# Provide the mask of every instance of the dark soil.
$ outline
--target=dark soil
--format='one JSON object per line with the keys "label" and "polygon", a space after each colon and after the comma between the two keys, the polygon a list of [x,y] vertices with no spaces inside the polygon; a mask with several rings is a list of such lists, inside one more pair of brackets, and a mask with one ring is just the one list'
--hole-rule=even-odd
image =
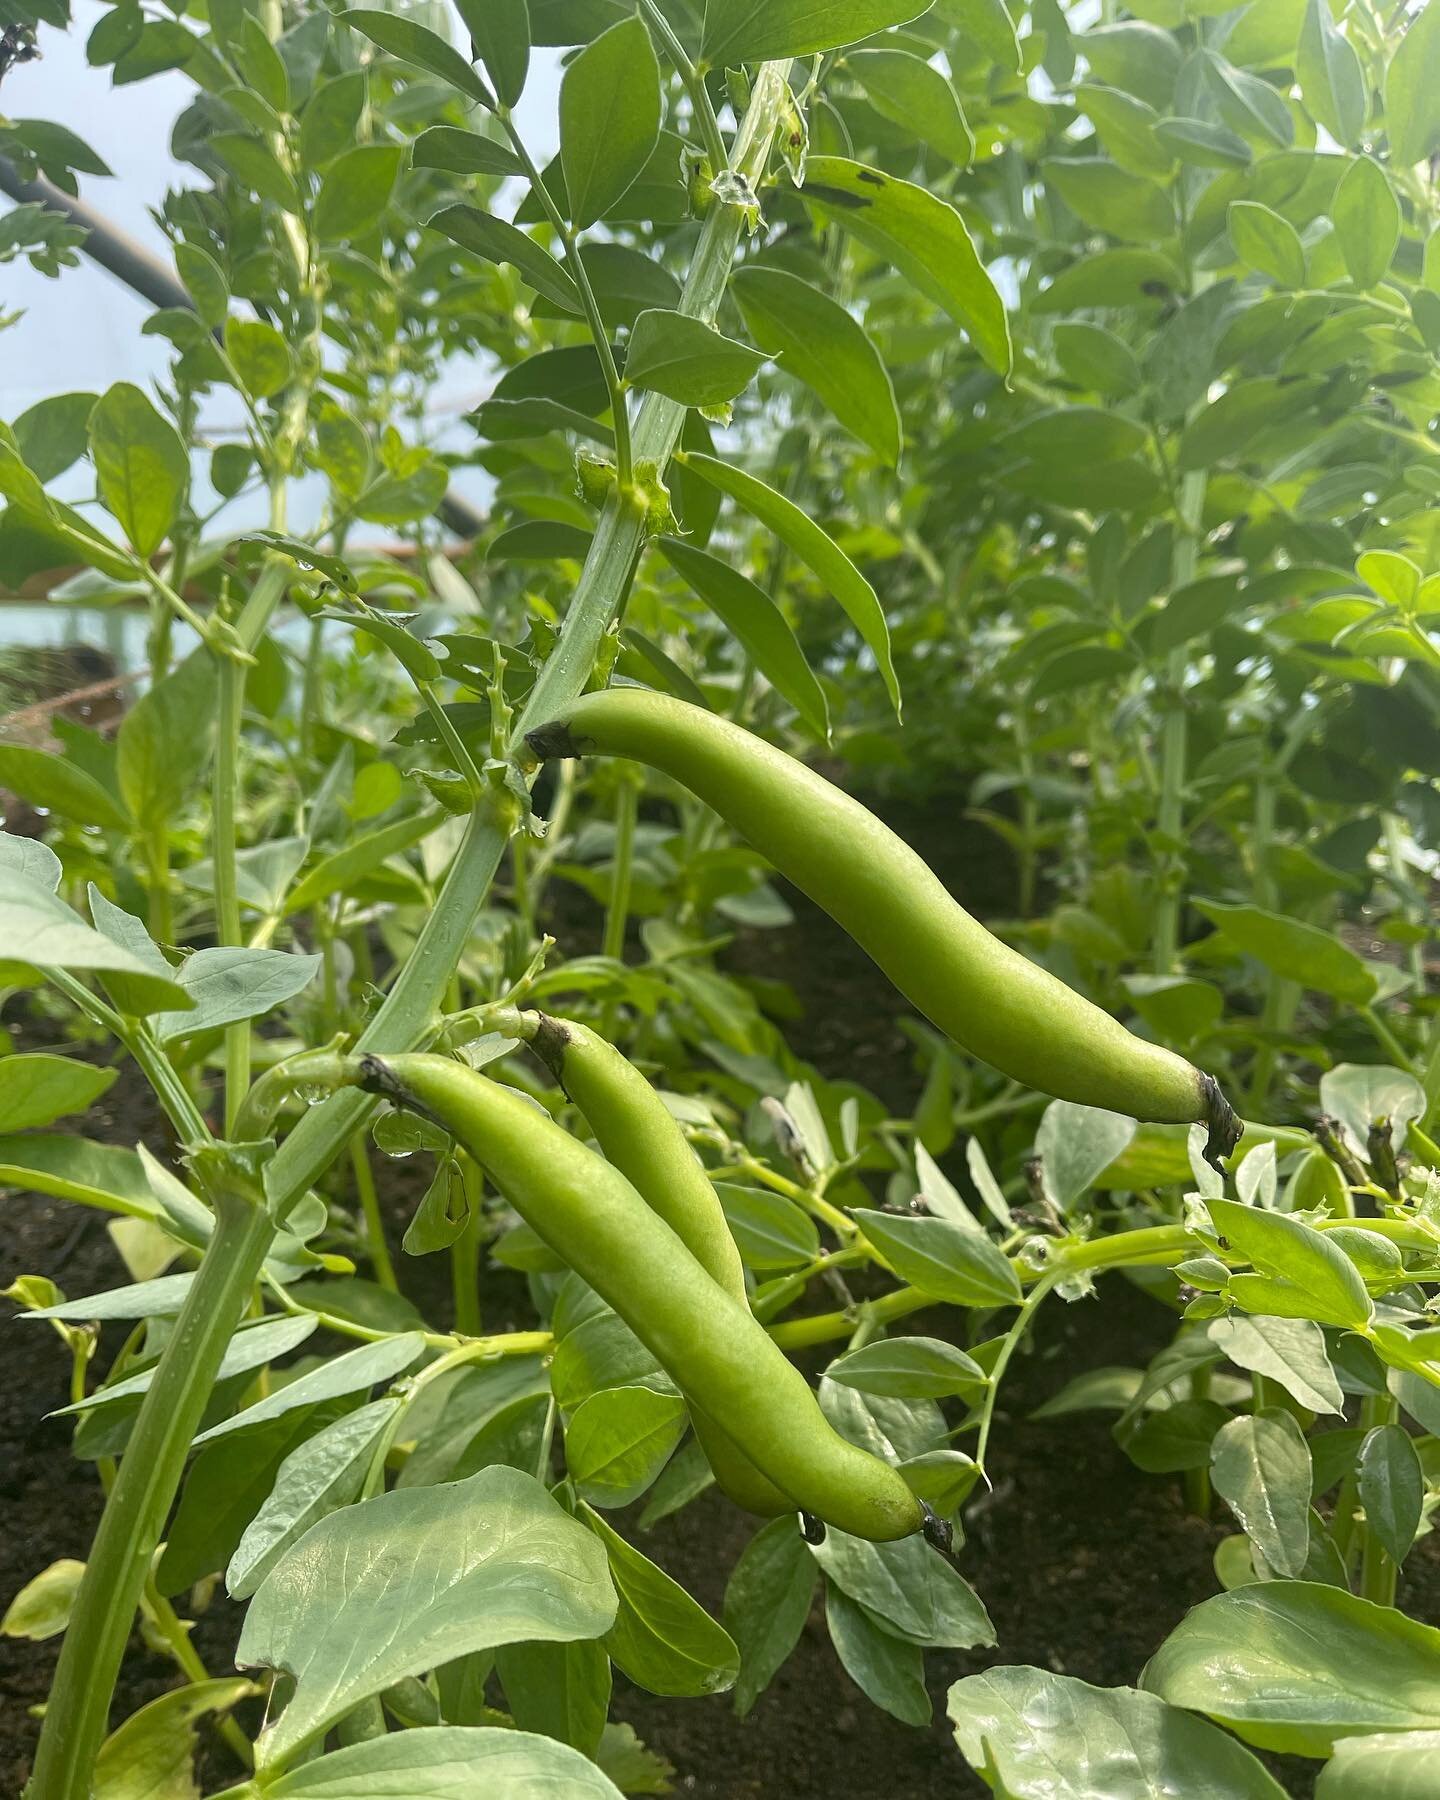
{"label": "dark soil", "polygon": [[[1080,1370],[1109,1363],[1143,1364],[1168,1337],[1172,1315],[1121,1277],[1110,1277],[1102,1298],[1042,1311],[1032,1345],[1012,1366],[992,1447],[993,1494],[971,1504],[959,1565],[989,1608],[999,1642],[994,1650],[926,1656],[936,1721],[927,1732],[902,1725],[878,1710],[848,1680],[830,1648],[818,1605],[794,1654],[742,1725],[726,1700],[664,1701],[617,1680],[614,1713],[676,1766],[676,1791],[708,1800],[946,1800],[987,1792],[955,1752],[944,1723],[944,1694],[954,1679],[999,1663],[1030,1663],[1105,1685],[1134,1683],[1146,1659],[1191,1606],[1217,1590],[1210,1557],[1228,1526],[1189,1517],[1173,1482],[1140,1474],[1114,1444],[1104,1415],[1030,1424],[1026,1414]],[[42,1324],[7,1325],[0,1402],[0,1610],[32,1575],[60,1556],[83,1558],[101,1510],[94,1468],[71,1460],[67,1424],[42,1417],[67,1401],[68,1357]],[[902,1112],[919,1092],[909,1042],[893,1023],[898,1003],[865,957],[815,909],[795,895],[796,930],[747,936],[732,952],[736,970],[785,978],[805,1005],[805,1017],[787,1031],[798,1052],[830,1077],[860,1080]],[[1,1285],[21,1273],[48,1274],[74,1295],[128,1279],[100,1218],[37,1196],[7,1196]],[[644,1550],[718,1615],[727,1578],[754,1525],[712,1493],[639,1540]],[[958,806],[898,823],[978,912],[1004,912],[1008,872],[991,839],[960,818]],[[20,1794],[39,1729],[31,1713],[47,1690],[58,1646],[0,1639],[0,1797]],[[113,1141],[164,1144],[165,1132],[143,1090],[123,1076],[86,1126]],[[1411,1556],[1399,1604],[1426,1622],[1440,1623],[1440,1541],[1430,1537]],[[134,1641],[117,1695],[116,1720],[175,1683],[173,1665]],[[218,1597],[198,1620],[194,1641],[212,1674],[228,1670],[242,1610]],[[408,1294],[437,1325],[449,1322],[447,1258],[401,1259]],[[378,1162],[395,1248],[426,1172],[417,1165]],[[523,1318],[523,1285],[497,1270],[487,1280],[487,1322]],[[1312,1794],[1314,1765],[1272,1757],[1268,1762],[1294,1797]],[[915,1319],[914,1330],[949,1336],[962,1316],[940,1310]],[[210,1749],[203,1764],[212,1787],[236,1779],[222,1751]]]}

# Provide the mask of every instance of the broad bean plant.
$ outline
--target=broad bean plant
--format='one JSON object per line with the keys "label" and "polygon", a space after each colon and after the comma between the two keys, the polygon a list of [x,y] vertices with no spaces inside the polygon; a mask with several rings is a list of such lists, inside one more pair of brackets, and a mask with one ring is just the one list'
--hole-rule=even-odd
{"label": "broad bean plant", "polygon": [[[818,1595],[839,1662],[877,1708],[926,1725],[925,1652],[995,1645],[983,1598],[950,1557],[1004,1421],[1006,1374],[1045,1302],[1103,1308],[1110,1274],[1144,1286],[1171,1331],[1148,1367],[1093,1369],[1056,1388],[1041,1416],[1105,1409],[1126,1455],[1234,1523],[1215,1556],[1216,1586],[1121,1689],[1003,1661],[949,1689],[956,1756],[1007,1796],[1282,1795],[1259,1751],[1314,1758],[1324,1800],[1429,1793],[1440,1740],[1440,1629],[1397,1610],[1397,1581],[1440,1491],[1440,1028],[1427,981],[1440,748],[1440,463],[1440,5],[1216,0],[473,0],[404,6],[116,0],[89,32],[86,58],[120,85],[178,69],[195,87],[171,140],[188,178],[158,208],[178,287],[143,327],[170,347],[163,383],[54,396],[0,427],[0,583],[146,618],[146,681],[121,716],[0,732],[0,782],[39,822],[0,834],[0,1183],[102,1211],[131,1281],[90,1295],[17,1270],[8,1295],[70,1362],[73,1445],[106,1493],[89,1554],[37,1572],[4,1618],[13,1637],[64,1636],[28,1800],[197,1792],[194,1724],[213,1725],[229,1800],[663,1791],[666,1763],[608,1717],[613,1675],[677,1701],[731,1690],[743,1718],[792,1652]],[[734,969],[733,939],[798,929],[782,877],[833,918],[918,1012],[908,1107],[795,1055],[789,986]],[[714,1618],[634,1541],[712,1487],[757,1521]],[[1013,916],[981,923],[876,812],[919,792],[1004,865]],[[109,173],[82,138],[46,119],[2,116],[0,155],[71,193]],[[84,231],[31,201],[0,219],[0,253],[65,280]],[[67,14],[64,0],[19,0],[0,40],[6,106]],[[136,1620],[178,1685],[123,1721],[111,1702]],[[232,1671],[205,1667],[188,1629],[220,1585],[246,1607]],[[104,1142],[83,1117],[117,1081],[144,1133]],[[460,438],[434,421],[478,366],[488,386]],[[540,142],[527,96],[558,63],[558,114]],[[244,437],[213,438],[216,397],[244,412]]]}

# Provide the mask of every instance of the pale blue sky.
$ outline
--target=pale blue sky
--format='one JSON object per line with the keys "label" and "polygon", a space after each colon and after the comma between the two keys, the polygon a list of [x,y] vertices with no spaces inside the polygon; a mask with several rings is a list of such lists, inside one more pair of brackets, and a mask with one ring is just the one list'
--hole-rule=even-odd
{"label": "pale blue sky", "polygon": [[[169,186],[200,182],[196,169],[173,162],[168,147],[172,124],[195,90],[181,73],[163,74],[132,85],[112,87],[108,70],[88,67],[83,46],[102,9],[97,0],[75,0],[75,21],[69,33],[42,29],[42,59],[13,68],[2,92],[6,114],[14,118],[42,117],[66,124],[88,141],[115,173],[111,180],[82,176],[83,197],[118,225],[169,260],[165,241],[148,214]],[[82,256],[81,265],[52,280],[14,263],[0,269],[0,312],[23,310],[21,321],[0,334],[0,418],[12,418],[31,404],[60,391],[102,390],[117,379],[144,380],[164,370],[168,348],[163,340],[140,335],[149,306]],[[537,51],[518,116],[535,155],[546,160],[555,147],[559,70],[556,52]],[[488,386],[484,370],[469,364],[455,367],[450,388],[437,398],[451,406],[474,405]],[[221,390],[213,397],[208,421],[218,429],[242,423],[238,398]],[[0,195],[0,210],[11,203]]]}

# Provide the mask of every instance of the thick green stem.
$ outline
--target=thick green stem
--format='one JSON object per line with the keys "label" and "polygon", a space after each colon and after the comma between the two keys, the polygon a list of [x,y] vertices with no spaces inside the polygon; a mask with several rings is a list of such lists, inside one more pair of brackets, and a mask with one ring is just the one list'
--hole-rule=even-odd
{"label": "thick green stem", "polygon": [[484,1242],[482,1204],[483,1198],[483,1179],[478,1166],[468,1155],[460,1153],[460,1164],[468,1208],[466,1225],[450,1251],[455,1334],[463,1338],[472,1338],[481,1334],[482,1316],[479,1298],[479,1267]]}
{"label": "thick green stem", "polygon": [[[149,1556],[156,1545],[219,1363],[277,1227],[339,1153],[373,1101],[348,1088],[306,1114],[286,1139],[268,1171],[269,1210],[243,1214],[243,1231],[221,1220],[141,1412],[114,1491],[107,1505],[63,1650],[27,1800],[88,1800],[91,1772]],[[433,1030],[445,990],[467,943],[507,842],[509,820],[489,810],[476,810],[411,956],[360,1041],[361,1050],[396,1051],[412,1047]],[[514,740],[582,692],[609,623],[622,607],[645,540],[646,518],[631,496],[616,494],[603,511],[558,643],[531,692]],[[746,218],[742,207],[717,200],[707,215],[681,303],[684,311],[709,322],[715,316]],[[759,70],[731,162],[754,188],[760,183],[786,94],[784,64],[766,64]],[[650,393],[636,418],[635,449],[663,469],[678,443],[686,408]]]}
{"label": "thick green stem", "polygon": [[106,1733],[111,1696],[149,1567],[226,1346],[240,1321],[274,1233],[263,1209],[234,1200],[220,1207],[214,1233],[157,1369],[124,1455],[77,1593],[48,1702],[27,1800],[89,1800],[94,1759]]}
{"label": "thick green stem", "polygon": [[638,785],[627,775],[622,775],[617,797],[610,897],[604,927],[603,954],[618,961],[623,959],[631,886],[634,843],[638,809]]}
{"label": "thick green stem", "polygon": [[399,1292],[398,1282],[386,1240],[374,1178],[363,1133],[357,1133],[351,1140],[351,1158],[354,1177],[365,1229],[366,1248],[375,1278],[379,1285],[393,1292]]}
{"label": "thick green stem", "polygon": [[[497,869],[507,838],[505,827],[485,813],[476,812],[411,957],[360,1040],[360,1049],[387,1052],[411,1048],[433,1028],[436,1010]],[[644,513],[618,494],[603,509],[560,638],[537,679],[516,726],[515,742],[583,691],[608,627],[624,600],[645,536]],[[306,1116],[281,1147],[272,1170],[271,1193],[282,1217],[331,1161],[372,1101],[351,1089],[338,1094]],[[717,201],[707,215],[680,309],[709,323],[715,317],[744,224],[742,208]],[[786,90],[782,66],[767,64],[759,71],[732,161],[755,184],[764,168]],[[639,410],[635,434],[635,453],[665,466],[677,445],[686,409],[652,392]]]}

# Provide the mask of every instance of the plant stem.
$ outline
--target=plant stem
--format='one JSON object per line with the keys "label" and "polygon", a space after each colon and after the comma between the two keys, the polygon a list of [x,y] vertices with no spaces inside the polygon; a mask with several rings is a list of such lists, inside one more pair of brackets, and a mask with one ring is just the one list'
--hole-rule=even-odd
{"label": "plant stem", "polygon": [[[1185,1470],[1183,1474],[1183,1488],[1187,1510],[1196,1518],[1209,1519],[1212,1508],[1212,1494],[1208,1463]],[[1202,1401],[1209,1397],[1211,1371],[1206,1367],[1192,1372],[1189,1382],[1191,1400]]]}
{"label": "plant stem", "polygon": [[466,1223],[450,1251],[454,1321],[454,1331],[459,1338],[475,1338],[481,1333],[483,1321],[479,1300],[478,1281],[480,1257],[483,1244],[482,1216],[483,1180],[479,1166],[465,1152],[458,1152],[468,1209]]}
{"label": "plant stem", "polygon": [[[89,1800],[91,1775],[135,1607],[214,1377],[276,1229],[342,1149],[373,1101],[348,1087],[304,1115],[266,1171],[270,1208],[222,1214],[138,1418],[97,1535],[62,1650],[26,1800]],[[360,1049],[393,1053],[417,1044],[433,1029],[441,1000],[467,943],[507,842],[509,820],[488,807],[477,808],[411,955],[358,1044]],[[603,511],[558,643],[538,678],[516,729],[516,740],[584,690],[605,632],[623,604],[645,540],[645,515],[629,496],[616,493]],[[709,323],[715,317],[744,224],[743,208],[717,199],[705,219],[681,303],[682,310]],[[767,63],[758,71],[732,160],[753,187],[760,183],[786,95],[786,64]],[[678,443],[686,408],[657,394],[648,394],[637,418],[636,443],[663,470]]]}
{"label": "plant stem", "polygon": [[[433,1028],[435,1012],[499,864],[507,838],[503,825],[484,811],[474,813],[439,896],[411,956],[361,1038],[358,1048],[385,1053],[409,1049]],[[622,604],[644,541],[644,515],[616,494],[602,511],[560,638],[536,680],[516,727],[515,742],[582,692],[610,622]],[[281,1219],[324,1169],[372,1102],[357,1090],[344,1090],[305,1116],[283,1143],[272,1166],[271,1193]],[[706,217],[679,310],[710,323],[715,317],[744,223],[742,208],[717,201]],[[786,90],[784,66],[766,63],[758,73],[731,162],[755,184],[763,170]],[[639,409],[635,450],[664,468],[678,443],[686,409],[653,392]]]}
{"label": "plant stem", "polygon": [[[146,1576],[143,1591],[143,1604],[155,1628],[164,1639],[170,1654],[189,1683],[209,1681],[209,1672],[190,1639],[189,1632],[169,1602],[159,1592],[152,1573]],[[233,1717],[227,1714],[218,1721],[218,1733],[245,1769],[253,1768],[254,1756],[253,1747]]]}
{"label": "plant stem", "polygon": [[638,784],[626,773],[621,774],[617,798],[610,898],[605,919],[602,954],[617,961],[623,961],[632,877],[633,853],[638,810]]}
{"label": "plant stem", "polygon": [[639,0],[641,11],[664,46],[687,91],[713,170],[717,172],[726,165],[726,153],[717,118],[701,75],[655,0]]}
{"label": "plant stem", "polygon": [[46,1710],[27,1800],[89,1800],[93,1763],[106,1732],[111,1696],[147,1574],[224,1351],[243,1314],[275,1229],[262,1207],[226,1199],[218,1209],[215,1230],[156,1371],[125,1452],[77,1592]]}
{"label": "plant stem", "polygon": [[358,1132],[352,1137],[350,1148],[352,1167],[365,1228],[366,1246],[376,1281],[391,1292],[399,1292],[397,1278],[386,1240],[372,1169],[363,1134]]}

